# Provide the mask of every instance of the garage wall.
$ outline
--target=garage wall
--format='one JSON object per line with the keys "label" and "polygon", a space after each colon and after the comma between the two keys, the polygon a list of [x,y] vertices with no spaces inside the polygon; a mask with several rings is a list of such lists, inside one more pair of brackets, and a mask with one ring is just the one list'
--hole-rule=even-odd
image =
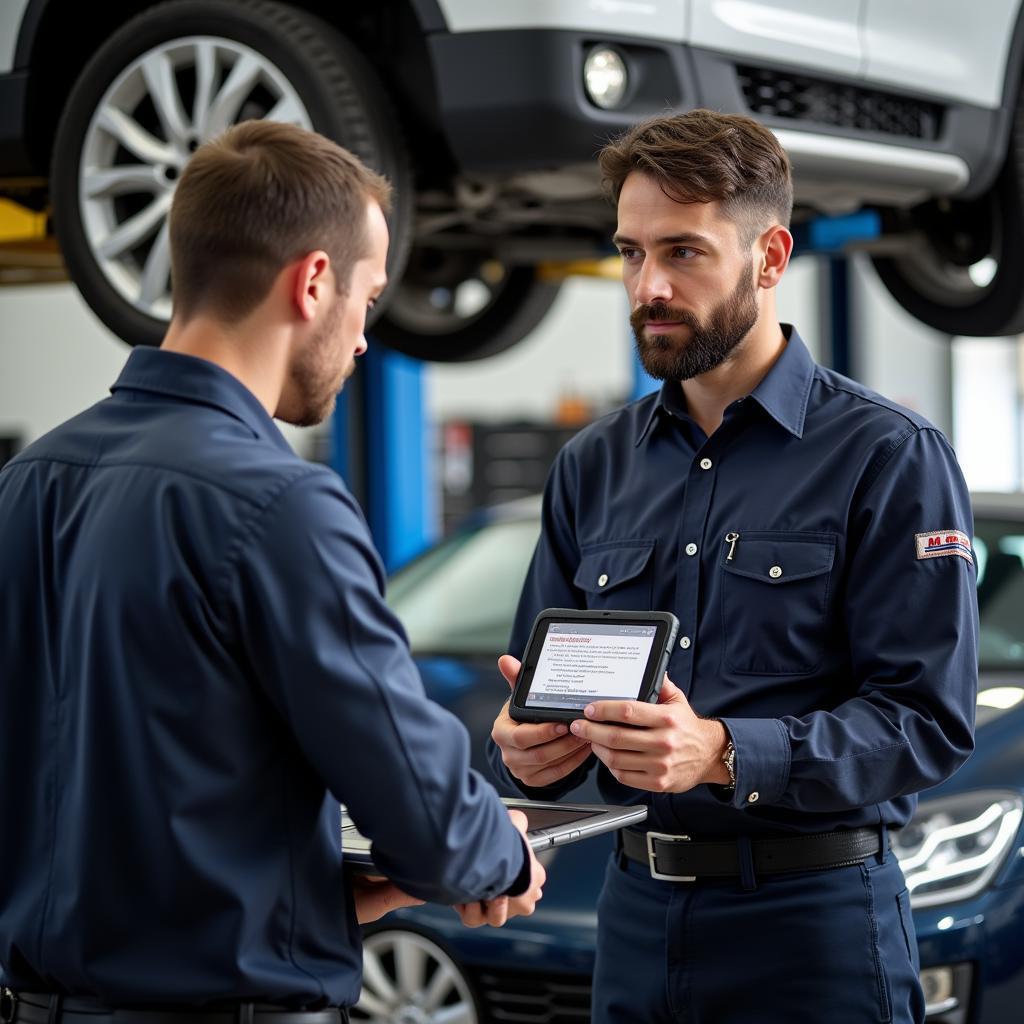
{"label": "garage wall", "polygon": [[852,259],[851,289],[853,313],[852,376],[889,398],[923,415],[954,441],[951,340],[949,336],[930,329],[909,317],[889,295],[863,256]]}
{"label": "garage wall", "polygon": [[975,490],[1002,491],[1020,489],[1024,483],[1024,344],[1020,338],[998,338],[992,339],[962,338],[953,341],[955,433],[958,453],[969,486]]}
{"label": "garage wall", "polygon": [[[25,445],[61,422],[109,395],[109,388],[119,374],[130,351],[97,320],[71,285],[39,285],[0,291],[0,436],[19,435]],[[315,444],[314,430],[281,425],[286,437],[298,453],[308,456]]]}
{"label": "garage wall", "polygon": [[0,433],[22,435],[26,443],[93,402],[106,397],[127,356],[128,349],[112,336],[93,316],[70,285],[43,285],[30,287],[5,289],[0,294],[3,313],[0,322]]}

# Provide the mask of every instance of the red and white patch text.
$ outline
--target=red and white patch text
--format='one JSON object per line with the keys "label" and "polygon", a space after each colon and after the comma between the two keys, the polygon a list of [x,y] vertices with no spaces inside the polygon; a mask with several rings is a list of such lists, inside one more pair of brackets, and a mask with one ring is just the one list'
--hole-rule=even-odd
{"label": "red and white patch text", "polygon": [[953,530],[918,533],[915,536],[917,559],[928,559],[949,556],[959,556],[973,562],[972,546],[970,538],[962,532]]}

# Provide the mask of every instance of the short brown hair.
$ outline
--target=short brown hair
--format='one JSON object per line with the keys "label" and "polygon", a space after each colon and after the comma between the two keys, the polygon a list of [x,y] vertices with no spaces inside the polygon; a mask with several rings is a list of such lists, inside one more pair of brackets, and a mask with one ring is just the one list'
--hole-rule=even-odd
{"label": "short brown hair", "polygon": [[257,120],[237,124],[195,151],[178,184],[169,217],[174,314],[187,319],[202,310],[230,323],[242,319],[265,298],[277,274],[292,261],[318,248],[328,252],[339,290],[347,289],[354,264],[368,253],[366,202],[375,199],[387,213],[390,201],[390,184],[349,152],[323,136],[289,124]]}
{"label": "short brown hair", "polygon": [[635,170],[654,178],[668,197],[682,203],[721,202],[723,212],[739,224],[744,245],[749,245],[772,221],[789,226],[793,203],[791,170],[788,156],[771,131],[750,117],[698,109],[686,113],[655,117],[638,124],[606,145],[598,156],[604,185],[616,203],[626,177]]}

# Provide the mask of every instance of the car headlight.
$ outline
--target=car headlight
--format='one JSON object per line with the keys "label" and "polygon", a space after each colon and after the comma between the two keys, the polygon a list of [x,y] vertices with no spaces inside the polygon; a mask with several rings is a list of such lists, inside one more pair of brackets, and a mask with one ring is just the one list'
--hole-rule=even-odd
{"label": "car headlight", "polygon": [[606,110],[616,109],[622,104],[628,91],[629,77],[625,61],[618,51],[608,46],[597,46],[590,51],[585,60],[583,69],[584,83],[587,95],[596,106]]}
{"label": "car headlight", "polygon": [[923,802],[909,824],[893,836],[893,849],[899,859],[914,907],[925,907],[971,898],[986,887],[1001,867],[1014,844],[1021,821],[1024,803],[1018,793],[996,790],[984,790]]}

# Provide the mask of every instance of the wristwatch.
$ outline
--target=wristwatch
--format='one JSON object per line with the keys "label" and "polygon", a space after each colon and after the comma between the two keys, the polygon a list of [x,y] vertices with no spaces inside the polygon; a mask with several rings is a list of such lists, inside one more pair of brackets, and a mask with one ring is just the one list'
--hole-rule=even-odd
{"label": "wristwatch", "polygon": [[724,787],[728,790],[734,790],[736,785],[735,762],[736,753],[734,743],[730,740],[727,744],[721,760],[728,772],[730,780],[729,784]]}

